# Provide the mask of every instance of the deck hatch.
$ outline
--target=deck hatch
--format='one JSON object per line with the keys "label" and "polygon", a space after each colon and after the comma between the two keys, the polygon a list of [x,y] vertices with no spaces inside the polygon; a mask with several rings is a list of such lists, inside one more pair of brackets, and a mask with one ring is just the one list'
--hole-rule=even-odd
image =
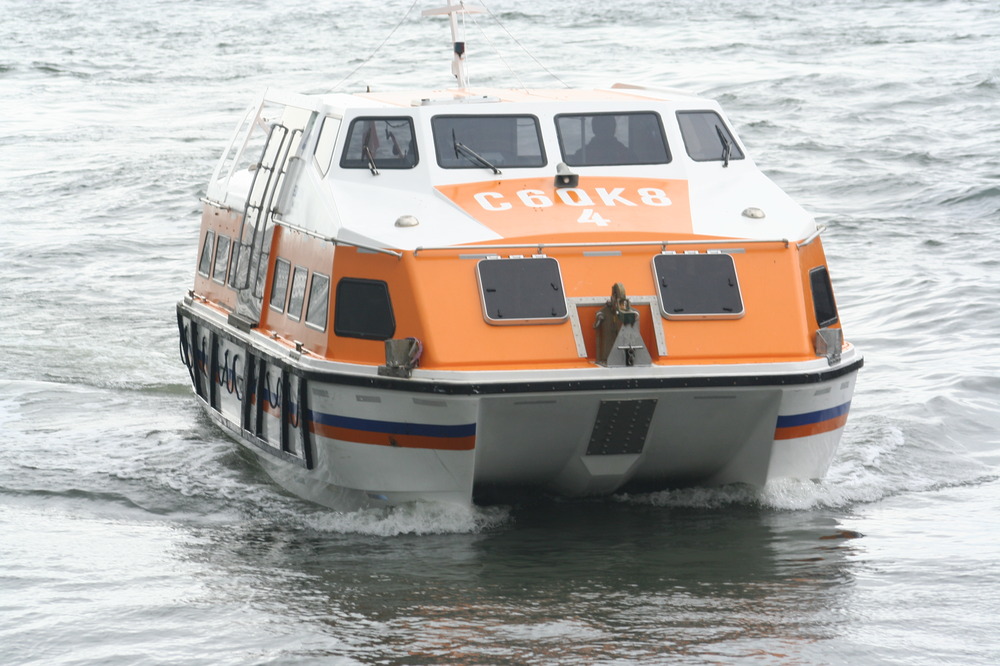
{"label": "deck hatch", "polygon": [[484,317],[488,323],[496,325],[544,323],[560,323],[567,318],[568,312],[561,274],[557,260],[549,257],[533,257],[531,258],[489,259],[480,260],[477,265],[477,271]]}
{"label": "deck hatch", "polygon": [[657,255],[653,260],[653,268],[660,299],[661,312],[667,319],[686,319],[739,318],[745,313],[733,258],[728,254],[667,254]]}
{"label": "deck hatch", "polygon": [[656,406],[657,399],[640,399],[638,400],[605,400],[601,401],[588,446],[587,455],[641,454]]}

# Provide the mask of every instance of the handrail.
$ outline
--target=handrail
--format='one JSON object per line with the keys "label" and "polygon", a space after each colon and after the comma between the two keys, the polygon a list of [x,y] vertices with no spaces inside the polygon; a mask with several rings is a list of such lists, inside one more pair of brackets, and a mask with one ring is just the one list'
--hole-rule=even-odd
{"label": "handrail", "polygon": [[819,225],[815,231],[806,238],[801,241],[797,243],[797,247],[801,248],[806,246],[813,242],[817,238],[819,237],[821,233],[827,229],[826,225]]}
{"label": "handrail", "polygon": [[412,251],[416,257],[419,252],[452,250],[465,251],[475,250],[518,249],[536,248],[539,253],[546,248],[591,247],[617,247],[660,246],[663,252],[667,246],[690,245],[724,245],[747,244],[782,244],[787,248],[790,244],[789,239],[749,239],[741,240],[737,239],[717,240],[673,240],[639,241],[586,242],[564,243],[504,244],[418,247]]}
{"label": "handrail", "polygon": [[275,218],[275,224],[336,245],[345,245],[368,251],[385,254],[401,259],[404,254],[395,251],[340,239],[320,234],[316,232],[282,220]]}

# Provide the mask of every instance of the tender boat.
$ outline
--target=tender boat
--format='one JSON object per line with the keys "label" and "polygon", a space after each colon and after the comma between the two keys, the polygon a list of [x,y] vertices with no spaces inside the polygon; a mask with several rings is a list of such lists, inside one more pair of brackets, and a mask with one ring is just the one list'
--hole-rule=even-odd
{"label": "tender boat", "polygon": [[617,84],[605,89],[478,89],[468,84],[457,14],[472,10],[452,1],[442,12],[452,19],[454,89],[302,95],[269,90],[247,110],[216,168],[205,193],[194,286],[177,306],[181,353],[198,400],[214,421],[255,454],[278,484],[304,498],[338,509],[416,501],[488,502],[537,491],[574,497],[705,484],[763,484],[775,478],[822,478],[836,453],[863,358],[844,338],[816,221],[760,172],[717,102],[676,91]]}

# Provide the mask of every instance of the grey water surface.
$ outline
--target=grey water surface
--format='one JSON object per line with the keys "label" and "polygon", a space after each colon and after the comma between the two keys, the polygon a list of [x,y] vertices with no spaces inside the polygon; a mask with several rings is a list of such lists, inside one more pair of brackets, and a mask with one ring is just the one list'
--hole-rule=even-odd
{"label": "grey water surface", "polygon": [[193,283],[200,195],[244,107],[269,85],[301,92],[449,86],[450,48],[445,22],[418,17],[430,3],[182,0],[0,0],[0,563],[0,664],[840,664],[1000,664],[1000,284],[1000,9],[994,0],[695,1],[485,0],[491,12],[467,24],[472,84],[504,86],[608,85],[618,81],[679,88],[719,99],[760,167],[827,226],[824,239],[845,330],[867,357],[841,447],[827,479],[749,488],[694,489],[587,501],[548,501],[470,509],[422,504],[385,512],[336,513],[284,494],[198,410],[177,350],[174,304]]}

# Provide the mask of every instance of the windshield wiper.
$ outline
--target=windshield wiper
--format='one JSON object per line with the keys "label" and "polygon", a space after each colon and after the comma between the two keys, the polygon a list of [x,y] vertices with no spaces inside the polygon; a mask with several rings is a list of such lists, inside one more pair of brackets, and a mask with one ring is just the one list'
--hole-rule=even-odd
{"label": "windshield wiper", "polygon": [[368,162],[368,167],[373,175],[379,175],[379,172],[376,166],[374,157],[370,148],[368,145],[365,145],[363,150]]}
{"label": "windshield wiper", "polygon": [[479,165],[492,170],[495,175],[500,175],[501,171],[493,164],[488,160],[464,144],[457,141],[453,129],[453,144],[456,158],[463,156],[471,161],[479,164]]}
{"label": "windshield wiper", "polygon": [[716,124],[715,128],[716,130],[723,148],[723,168],[728,167],[732,150],[732,145],[720,126]]}

